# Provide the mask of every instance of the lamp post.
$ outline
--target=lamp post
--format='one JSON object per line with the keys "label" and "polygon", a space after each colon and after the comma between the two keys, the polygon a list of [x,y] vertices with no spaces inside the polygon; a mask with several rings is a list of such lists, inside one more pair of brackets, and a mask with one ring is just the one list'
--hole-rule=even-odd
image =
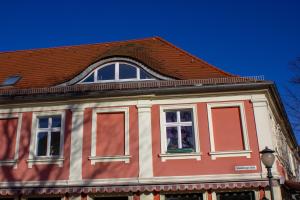
{"label": "lamp post", "polygon": [[274,152],[276,152],[272,150],[267,147],[265,147],[265,149],[261,151],[260,151],[262,163],[264,164],[267,170],[267,177],[269,180],[269,184],[271,195],[271,200],[274,200],[274,195],[272,181],[273,176],[272,175],[271,169],[274,163],[275,159]]}

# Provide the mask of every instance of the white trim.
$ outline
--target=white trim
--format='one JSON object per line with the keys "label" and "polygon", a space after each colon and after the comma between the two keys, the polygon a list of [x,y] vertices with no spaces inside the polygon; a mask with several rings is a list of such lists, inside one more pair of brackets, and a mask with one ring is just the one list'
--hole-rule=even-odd
{"label": "white trim", "polygon": [[[28,163],[28,168],[32,168],[33,163],[34,164],[56,164],[60,167],[62,167],[64,159],[63,154],[64,156],[64,150],[65,120],[65,113],[64,109],[59,111],[38,112],[34,112],[32,115],[32,120],[31,135],[30,146],[29,157],[27,161]],[[55,115],[60,115],[61,117],[60,138],[60,155],[58,156],[38,156],[37,157],[36,152],[37,144],[36,146],[37,139],[37,135],[38,117],[42,117],[53,116]]]}
{"label": "white trim", "polygon": [[[244,104],[243,102],[222,102],[220,103],[207,103],[208,122],[209,130],[210,142],[211,150],[210,154],[213,161],[214,160],[219,157],[229,157],[244,156],[248,158],[251,158],[251,154],[248,135],[246,118]],[[216,152],[215,148],[214,135],[213,123],[212,116],[212,108],[227,108],[230,107],[239,107],[241,121],[242,127],[243,138],[244,150],[236,151],[228,151]]]}
{"label": "white trim", "polygon": [[[113,108],[97,108],[93,109],[92,118],[92,127],[91,148],[91,155],[88,160],[91,160],[91,164],[94,165],[98,162],[108,162],[109,159],[111,162],[116,161],[124,161],[125,163],[129,163],[130,156],[129,147],[129,107],[117,107]],[[124,132],[125,136],[125,143],[124,150],[125,154],[124,155],[104,156],[97,156],[96,154],[97,134],[97,114],[100,113],[115,113],[118,112],[123,112],[125,116],[125,128]]]}
{"label": "white trim", "polygon": [[[192,159],[201,160],[200,144],[199,142],[200,138],[199,137],[198,122],[197,105],[195,104],[184,104],[182,105],[161,105],[160,108],[160,127],[161,135],[160,133],[161,141],[161,152],[160,156],[162,161],[164,161],[170,159]],[[193,125],[194,136],[195,146],[195,152],[187,153],[167,153],[167,142],[166,137],[167,139],[166,131],[165,110],[180,110],[182,109],[192,109],[192,121],[191,125]]]}
{"label": "white trim", "polygon": [[14,166],[15,170],[17,168],[17,164],[19,155],[19,147],[21,131],[22,121],[22,113],[10,113],[6,114],[0,114],[0,119],[17,119],[17,124],[15,149],[14,159],[12,160],[1,160],[0,162],[0,166]]}

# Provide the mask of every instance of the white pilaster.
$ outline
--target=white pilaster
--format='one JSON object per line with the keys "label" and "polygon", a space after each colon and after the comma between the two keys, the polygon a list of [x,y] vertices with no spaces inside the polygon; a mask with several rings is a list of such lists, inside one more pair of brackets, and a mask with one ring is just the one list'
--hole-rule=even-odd
{"label": "white pilaster", "polygon": [[71,181],[75,181],[82,180],[82,155],[83,131],[84,113],[84,109],[80,108],[73,108],[72,111],[72,127],[71,140],[71,144],[70,167],[70,171],[69,180]]}
{"label": "white pilaster", "polygon": [[142,178],[146,178],[153,177],[153,170],[152,149],[152,141],[151,120],[151,102],[148,100],[140,100],[137,105],[138,111],[138,116],[139,138],[139,177]]}
{"label": "white pilaster", "polygon": [[154,198],[153,194],[152,193],[146,194],[144,194],[144,193],[140,195],[140,200],[153,200]]}
{"label": "white pilaster", "polygon": [[273,136],[271,127],[270,122],[270,115],[269,113],[267,99],[263,98],[254,98],[252,99],[256,128],[258,138],[259,150],[263,150],[266,146],[271,149],[274,149],[274,146],[272,142],[272,136]]}
{"label": "white pilaster", "polygon": [[282,200],[281,190],[280,186],[275,186],[273,187],[274,195],[274,200]]}
{"label": "white pilaster", "polygon": [[[261,98],[252,98],[255,122],[257,135],[259,148],[259,151],[262,151],[266,146],[270,149],[275,150],[272,137],[275,135],[271,132],[273,131],[271,127],[270,116],[267,99],[263,98],[259,97]],[[267,171],[265,167],[261,161],[262,170],[263,174],[262,173],[262,177],[266,178]],[[273,175],[277,176],[278,175],[277,171],[277,167],[275,163],[272,168],[272,171]]]}

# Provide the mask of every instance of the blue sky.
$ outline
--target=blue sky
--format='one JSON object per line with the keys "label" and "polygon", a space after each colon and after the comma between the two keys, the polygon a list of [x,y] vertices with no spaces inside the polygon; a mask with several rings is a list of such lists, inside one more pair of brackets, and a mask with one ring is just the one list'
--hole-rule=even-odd
{"label": "blue sky", "polygon": [[[224,70],[232,73],[246,76],[251,75],[264,75],[266,79],[276,81],[282,96],[285,100],[286,93],[284,87],[289,86],[289,80],[293,74],[288,63],[300,56],[300,1],[296,0],[218,0],[154,0],[150,1],[134,0],[84,1],[74,0],[70,1],[56,0],[48,1],[28,0],[24,1],[4,0],[0,2],[0,51],[5,51],[36,48],[123,40],[156,36],[160,36],[178,46],[216,66]],[[295,91],[299,88],[291,87]]]}

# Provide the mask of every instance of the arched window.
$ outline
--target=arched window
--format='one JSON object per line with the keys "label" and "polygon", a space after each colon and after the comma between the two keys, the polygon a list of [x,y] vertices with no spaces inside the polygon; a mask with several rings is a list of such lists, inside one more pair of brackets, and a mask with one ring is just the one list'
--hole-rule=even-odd
{"label": "arched window", "polygon": [[80,83],[88,83],[105,82],[109,82],[128,81],[149,80],[155,80],[156,78],[145,70],[133,64],[125,62],[112,62],[103,65],[99,67],[85,77]]}

